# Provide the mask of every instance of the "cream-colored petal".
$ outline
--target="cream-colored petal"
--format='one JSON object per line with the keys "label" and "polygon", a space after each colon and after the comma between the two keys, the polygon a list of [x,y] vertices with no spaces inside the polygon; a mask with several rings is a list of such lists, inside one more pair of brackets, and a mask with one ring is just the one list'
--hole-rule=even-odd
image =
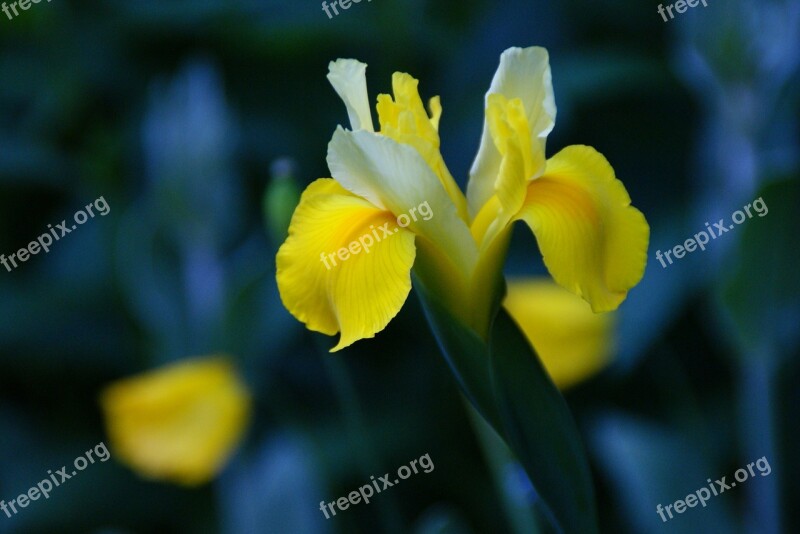
{"label": "cream-colored petal", "polygon": [[345,104],[353,131],[361,130],[374,131],[367,89],[366,76],[365,72],[367,65],[352,59],[339,59],[329,64],[329,72],[327,78]]}
{"label": "cream-colored petal", "polygon": [[[486,97],[487,111],[490,104],[490,96],[496,94],[504,96],[508,100],[519,99],[525,111],[525,115],[531,134],[530,143],[534,159],[539,165],[528,179],[537,176],[543,169],[546,138],[555,124],[556,110],[547,50],[540,47],[510,48],[501,55],[500,64]],[[470,215],[474,217],[495,193],[495,183],[503,158],[492,137],[490,121],[487,113],[479,151],[470,171],[470,178],[467,190],[467,197]]]}

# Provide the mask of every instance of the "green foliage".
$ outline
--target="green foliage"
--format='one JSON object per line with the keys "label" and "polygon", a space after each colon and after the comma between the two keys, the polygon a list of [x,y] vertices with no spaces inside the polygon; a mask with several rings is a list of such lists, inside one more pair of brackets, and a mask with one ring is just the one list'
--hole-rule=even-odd
{"label": "green foliage", "polygon": [[505,440],[522,463],[542,500],[547,520],[565,534],[598,532],[593,487],[585,452],[577,429],[564,399],[550,379],[526,338],[504,309],[500,309],[494,322],[488,344],[463,325],[417,280],[416,288],[424,305],[427,317],[437,337],[441,350],[467,398]]}

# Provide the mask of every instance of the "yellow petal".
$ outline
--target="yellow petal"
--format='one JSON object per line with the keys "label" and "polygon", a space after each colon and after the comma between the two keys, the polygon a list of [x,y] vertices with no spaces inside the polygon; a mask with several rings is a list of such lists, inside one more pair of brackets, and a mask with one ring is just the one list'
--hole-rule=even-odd
{"label": "yellow petal", "polygon": [[489,112],[492,95],[501,95],[508,101],[519,99],[530,134],[528,141],[535,166],[533,175],[537,175],[543,168],[546,138],[554,126],[556,114],[548,52],[540,47],[510,48],[501,55],[500,64],[486,97],[487,114],[480,146],[476,159],[471,168],[467,194],[469,213],[473,216],[477,215],[484,205],[495,193],[495,184],[503,158],[492,136],[491,119]]}
{"label": "yellow petal", "polygon": [[198,485],[212,479],[223,467],[242,438],[250,418],[250,397],[230,362],[222,357],[207,357],[188,360],[113,383],[102,392],[101,402],[112,447],[116,457],[146,478],[165,480],[187,485]]}
{"label": "yellow petal", "polygon": [[415,259],[414,233],[400,226],[392,214],[349,192],[331,179],[320,179],[311,184],[304,193],[291,221],[288,238],[277,254],[277,281],[282,300],[287,309],[310,329],[330,335],[341,332],[339,343],[332,351],[337,351],[360,339],[370,338],[383,329],[400,310],[411,289],[410,271]]}
{"label": "yellow petal", "polygon": [[529,184],[525,204],[518,216],[528,224],[535,235],[549,272],[560,285],[587,300],[595,312],[615,310],[625,298],[628,290],[640,281],[644,273],[649,236],[649,227],[642,213],[630,205],[630,198],[622,182],[616,179],[613,169],[604,157],[590,146],[572,146],[566,148],[547,161],[545,174]]}
{"label": "yellow petal", "polygon": [[544,150],[533,150],[530,141],[532,137],[524,106],[520,98],[510,100],[500,94],[488,95],[486,115],[492,139],[500,155],[500,163],[494,183],[494,193],[483,205],[472,222],[471,230],[482,254],[505,229],[522,207],[525,200],[529,181],[538,176],[545,167]]}
{"label": "yellow petal", "polygon": [[369,131],[374,131],[367,89],[366,76],[366,64],[350,59],[339,59],[329,64],[328,80],[345,104],[353,131],[363,129]]}
{"label": "yellow petal", "polygon": [[[379,95],[377,108],[381,129],[381,133],[395,139],[402,136],[412,136],[428,143],[438,149],[440,142],[437,129],[434,123],[428,115],[418,91],[419,81],[408,74],[396,72],[392,78],[392,85],[394,97],[384,94]],[[439,102],[438,114],[441,115],[441,107]]]}
{"label": "yellow petal", "polygon": [[431,113],[431,123],[438,133],[439,125],[442,113],[443,112],[440,97],[436,96],[429,99],[429,106]]}
{"label": "yellow petal", "polygon": [[548,280],[529,279],[525,280],[509,280],[508,292],[504,305],[528,338],[554,382],[560,389],[565,389],[591,376],[603,368],[609,361],[613,346],[613,314],[594,314],[587,303]]}
{"label": "yellow petal", "polygon": [[[497,179],[495,181],[495,190],[503,208],[512,214],[518,212],[525,199],[527,183],[544,163],[544,153],[534,155],[530,145],[530,129],[524,114],[524,109],[519,98],[509,101],[502,95],[489,95],[487,115],[493,140],[502,157]],[[534,163],[535,157],[541,160]]]}
{"label": "yellow petal", "polygon": [[466,199],[447,168],[440,152],[440,142],[438,127],[442,112],[441,102],[437,96],[430,100],[431,117],[428,116],[418,91],[418,80],[405,73],[394,73],[392,80],[394,99],[390,95],[382,94],[378,96],[377,110],[380,124],[380,133],[400,143],[414,147],[433,171],[457,208],[459,215],[464,221],[468,220]]}
{"label": "yellow petal", "polygon": [[334,134],[328,148],[328,164],[334,178],[347,190],[370,201],[375,206],[382,207],[398,216],[411,213],[413,209],[427,203],[431,216],[410,221],[409,230],[426,239],[448,259],[457,276],[467,279],[477,260],[477,247],[464,220],[459,217],[456,207],[431,169],[415,149],[384,136],[363,131],[351,132],[339,128]]}

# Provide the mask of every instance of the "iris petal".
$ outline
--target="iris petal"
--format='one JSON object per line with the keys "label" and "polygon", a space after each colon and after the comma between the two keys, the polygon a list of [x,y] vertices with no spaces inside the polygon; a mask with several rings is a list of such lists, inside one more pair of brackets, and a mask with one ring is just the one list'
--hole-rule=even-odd
{"label": "iris petal", "polygon": [[649,236],[649,227],[642,213],[630,205],[631,200],[624,186],[615,176],[613,169],[604,157],[590,146],[572,146],[566,148],[547,161],[546,173],[529,184],[525,204],[517,217],[527,223],[535,235],[549,272],[560,285],[587,300],[595,312],[615,310],[625,298],[628,290],[640,281],[644,273]]}
{"label": "iris petal", "polygon": [[113,383],[103,393],[101,399],[113,451],[116,457],[147,478],[170,480],[186,485],[197,485],[208,481],[220,471],[244,434],[250,414],[250,396],[228,360],[223,357],[207,357],[188,360]]}
{"label": "iris petal", "polygon": [[594,314],[587,303],[549,280],[539,279],[513,280],[508,281],[508,291],[504,305],[528,338],[557,387],[565,389],[595,374],[609,362],[613,346],[613,314]]}
{"label": "iris petal", "polygon": [[418,217],[410,222],[408,229],[434,244],[450,262],[450,267],[467,279],[477,260],[477,247],[471,236],[468,226],[458,215],[456,207],[432,170],[415,149],[381,135],[362,131],[351,133],[340,128],[334,134],[328,150],[328,164],[334,179],[349,191],[399,216],[412,214],[412,210],[427,202],[431,213],[428,217]]}
{"label": "iris petal", "polygon": [[416,254],[413,232],[400,227],[392,214],[349,192],[331,179],[320,179],[311,184],[304,193],[292,219],[289,236],[277,254],[277,280],[282,300],[289,311],[310,329],[330,335],[341,332],[340,341],[332,351],[337,351],[360,339],[370,338],[383,329],[400,310],[411,289],[410,273]]}
{"label": "iris petal", "polygon": [[[498,94],[510,101],[518,98],[525,111],[525,118],[532,134],[528,140],[535,161],[539,162],[540,168],[534,170],[533,176],[541,171],[544,158],[546,137],[552,130],[555,123],[556,112],[548,53],[544,48],[538,47],[522,48],[510,48],[501,55],[500,64],[486,97],[486,106],[488,111],[492,95]],[[489,116],[487,112],[480,148],[470,171],[470,178],[467,191],[467,196],[470,214],[474,217],[495,193],[495,183],[503,158],[493,139]]]}
{"label": "iris petal", "polygon": [[466,199],[450,173],[440,153],[440,142],[438,127],[442,112],[441,102],[437,96],[430,100],[431,117],[426,111],[418,91],[418,80],[405,73],[394,73],[392,80],[394,97],[384,94],[378,96],[377,110],[381,129],[380,134],[415,148],[434,172],[457,208],[459,215],[464,221],[468,220]]}
{"label": "iris petal", "polygon": [[366,64],[352,59],[339,59],[329,64],[328,80],[345,104],[353,131],[363,129],[369,131],[374,131],[367,89],[366,76]]}
{"label": "iris petal", "polygon": [[540,174],[545,164],[544,150],[534,151],[530,145],[531,133],[524,106],[519,98],[511,100],[500,94],[493,94],[488,96],[486,115],[492,139],[501,157],[494,185],[494,195],[486,201],[472,222],[471,230],[482,252],[488,249],[494,241],[506,228],[522,207],[525,200],[529,181]]}

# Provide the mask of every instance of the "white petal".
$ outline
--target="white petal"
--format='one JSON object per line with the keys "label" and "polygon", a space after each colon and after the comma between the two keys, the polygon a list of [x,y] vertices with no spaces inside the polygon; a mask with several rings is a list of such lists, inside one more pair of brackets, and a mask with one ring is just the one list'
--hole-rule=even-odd
{"label": "white petal", "polygon": [[350,59],[339,59],[330,63],[327,78],[345,104],[353,131],[361,130],[374,131],[367,90],[366,77],[365,73],[367,65],[356,60]]}
{"label": "white petal", "polygon": [[[545,139],[552,130],[555,123],[556,112],[548,54],[545,48],[537,47],[523,48],[510,48],[501,55],[500,64],[485,99],[488,106],[488,96],[492,94],[502,94],[508,99],[521,98],[531,131],[532,149],[536,152],[544,152]],[[480,148],[470,171],[470,178],[467,190],[467,195],[470,213],[473,217],[493,194],[495,181],[499,171],[501,156],[494,144],[491,135],[488,121],[485,121]]]}
{"label": "white petal", "polygon": [[[455,206],[437,177],[419,153],[413,148],[381,135],[364,131],[349,132],[340,127],[335,132],[328,148],[327,162],[332,175],[344,188],[391,212],[397,217],[409,215],[409,230],[428,239],[448,256],[452,262],[465,272],[470,272],[477,260],[477,247],[465,222],[459,217]],[[427,206],[421,215],[419,211],[422,205]]]}

